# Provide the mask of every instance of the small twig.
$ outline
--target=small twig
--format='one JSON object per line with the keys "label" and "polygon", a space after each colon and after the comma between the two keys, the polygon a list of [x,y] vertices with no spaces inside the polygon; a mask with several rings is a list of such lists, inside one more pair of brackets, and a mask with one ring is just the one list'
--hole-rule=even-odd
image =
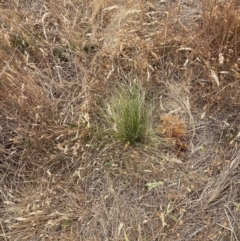
{"label": "small twig", "polygon": [[7,241],[7,239],[3,226],[1,220],[0,223],[3,233],[3,236],[6,241]]}
{"label": "small twig", "polygon": [[[239,240],[235,232],[231,222],[228,214],[226,210],[226,209],[223,210],[225,211],[229,224],[229,225],[231,228],[231,232],[233,233],[236,240],[239,241]],[[228,207],[228,211],[231,213],[229,209]]]}

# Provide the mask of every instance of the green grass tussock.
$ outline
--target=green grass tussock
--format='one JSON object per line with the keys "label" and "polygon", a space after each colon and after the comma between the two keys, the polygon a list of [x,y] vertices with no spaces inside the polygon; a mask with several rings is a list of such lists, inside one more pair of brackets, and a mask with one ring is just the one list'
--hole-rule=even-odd
{"label": "green grass tussock", "polygon": [[138,84],[134,84],[128,85],[122,85],[116,90],[107,104],[107,111],[105,111],[105,117],[108,123],[113,131],[115,137],[120,140],[126,143],[132,144],[139,143],[145,143],[150,140],[151,135],[152,123],[152,108],[151,104],[146,101],[146,92],[143,87]]}

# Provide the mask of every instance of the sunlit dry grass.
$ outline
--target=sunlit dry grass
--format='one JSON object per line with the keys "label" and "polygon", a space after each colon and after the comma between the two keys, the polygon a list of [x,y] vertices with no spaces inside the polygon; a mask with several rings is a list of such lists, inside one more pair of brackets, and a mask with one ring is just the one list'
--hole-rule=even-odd
{"label": "sunlit dry grass", "polygon": [[[7,240],[166,240],[236,240],[240,239],[239,224],[239,95],[239,29],[239,8],[236,1],[197,1],[191,2],[124,0],[63,1],[57,0],[15,1],[11,0],[0,3],[0,134],[0,240]],[[147,94],[143,99],[154,106],[141,105],[144,114],[151,110],[151,134],[159,138],[166,138],[161,146],[153,142],[140,141],[137,146],[128,145],[126,137],[123,143],[114,142],[108,134],[108,127],[99,110],[112,97],[119,99],[114,90],[116,86],[122,86],[136,79]],[[111,127],[118,121],[119,107],[115,107],[116,118]],[[149,189],[148,184],[161,183]],[[144,128],[144,139],[149,134]]]}

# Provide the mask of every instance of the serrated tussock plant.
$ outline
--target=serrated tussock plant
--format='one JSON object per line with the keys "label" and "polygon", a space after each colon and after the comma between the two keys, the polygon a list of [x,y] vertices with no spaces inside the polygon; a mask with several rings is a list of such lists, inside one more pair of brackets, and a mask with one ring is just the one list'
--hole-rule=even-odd
{"label": "serrated tussock plant", "polygon": [[119,86],[115,92],[114,92],[106,106],[105,117],[108,123],[111,127],[112,132],[117,139],[129,144],[144,143],[150,140],[152,125],[151,118],[152,120],[152,105],[146,99],[146,92],[143,87],[139,84],[134,83],[130,85]]}

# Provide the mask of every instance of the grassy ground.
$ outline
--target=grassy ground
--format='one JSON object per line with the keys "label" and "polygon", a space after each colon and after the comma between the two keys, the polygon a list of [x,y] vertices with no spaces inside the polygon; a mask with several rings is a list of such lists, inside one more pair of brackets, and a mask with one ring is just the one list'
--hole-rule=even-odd
{"label": "grassy ground", "polygon": [[[40,240],[129,241],[217,240],[226,241],[240,240],[240,213],[239,174],[240,151],[239,147],[240,101],[240,12],[237,1],[197,1],[121,0],[64,1],[56,0],[10,0],[0,2],[0,218],[0,239],[6,241]],[[140,134],[134,123],[140,124],[143,135],[134,139],[119,138],[118,119],[124,122],[125,114],[117,116],[110,125],[103,112],[109,113],[114,96],[119,87],[127,89],[138,82],[144,90],[144,95],[138,99],[136,113],[126,109],[129,125],[124,130]],[[138,113],[146,113],[151,120],[145,121]],[[120,107],[114,106],[115,115]]]}

